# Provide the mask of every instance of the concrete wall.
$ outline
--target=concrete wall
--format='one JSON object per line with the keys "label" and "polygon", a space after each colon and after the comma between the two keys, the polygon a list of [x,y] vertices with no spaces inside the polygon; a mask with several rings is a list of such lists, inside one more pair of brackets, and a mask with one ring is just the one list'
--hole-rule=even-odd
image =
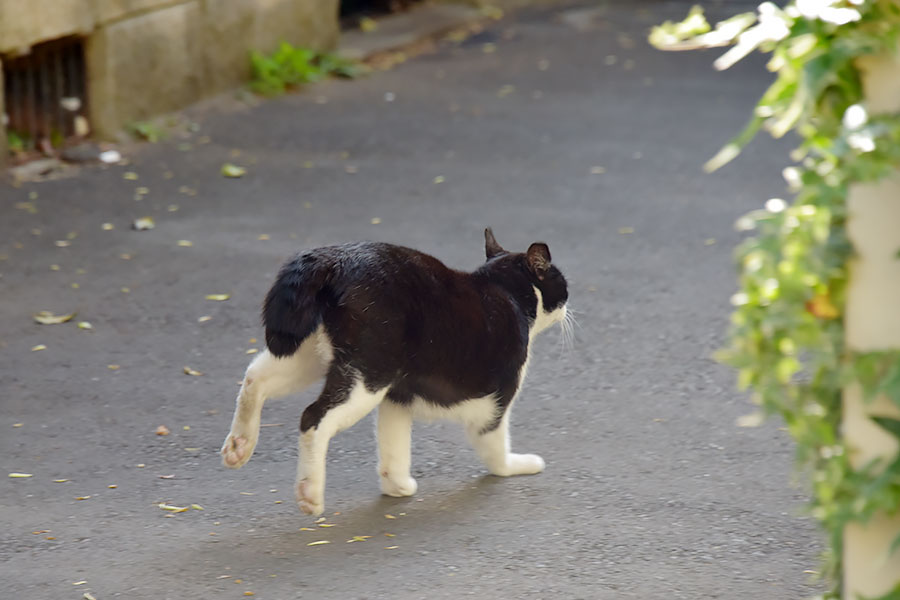
{"label": "concrete wall", "polygon": [[91,128],[100,137],[111,136],[126,124],[180,108],[194,101],[239,85],[249,77],[248,50],[272,51],[282,39],[301,46],[323,49],[335,47],[338,36],[338,0],[0,0],[0,57],[21,55],[37,43],[72,35],[85,37]]}

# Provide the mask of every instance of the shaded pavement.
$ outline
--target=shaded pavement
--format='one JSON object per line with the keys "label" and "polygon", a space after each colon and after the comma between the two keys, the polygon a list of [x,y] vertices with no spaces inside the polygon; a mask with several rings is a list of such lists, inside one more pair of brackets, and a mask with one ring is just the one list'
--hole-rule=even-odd
{"label": "shaded pavement", "polygon": [[[634,2],[597,9],[594,3],[523,10],[462,43],[447,43],[394,69],[352,82],[331,81],[248,109],[224,100],[186,111],[200,127],[182,138],[127,149],[128,166],[85,167],[75,177],[0,189],[0,450],[4,471],[30,473],[29,479],[0,478],[0,578],[5,596],[34,600],[84,597],[141,599],[302,598],[799,598],[816,592],[804,570],[818,567],[819,535],[800,513],[804,495],[790,484],[791,443],[774,422],[753,430],[733,425],[752,406],[733,389],[733,374],[709,358],[722,341],[735,281],[731,261],[735,218],[785,190],[779,174],[786,161],[785,146],[761,138],[735,163],[708,177],[699,168],[742,124],[767,81],[759,60],[720,75],[711,71],[712,54],[665,54],[646,47],[649,25],[685,14],[688,3]],[[222,469],[217,451],[228,429],[236,385],[261,336],[257,307],[282,260],[300,248],[360,239],[392,241],[430,252],[454,267],[471,269],[483,259],[482,230],[488,224],[510,250],[544,239],[570,282],[571,303],[582,324],[573,350],[560,347],[558,330],[542,335],[512,419],[513,449],[541,454],[549,466],[538,477],[489,478],[453,424],[416,425],[412,468],[420,491],[410,500],[379,497],[372,417],[331,441],[324,529],[298,511],[292,497],[298,417],[315,392],[266,405],[260,443],[250,464],[238,471]],[[71,323],[48,326],[32,323],[36,311],[79,312]],[[246,177],[228,180],[218,173],[226,161],[247,167]],[[142,215],[155,218],[155,229],[135,232],[128,225]],[[204,508],[169,514],[158,503]],[[224,303],[204,298],[229,293]]]}

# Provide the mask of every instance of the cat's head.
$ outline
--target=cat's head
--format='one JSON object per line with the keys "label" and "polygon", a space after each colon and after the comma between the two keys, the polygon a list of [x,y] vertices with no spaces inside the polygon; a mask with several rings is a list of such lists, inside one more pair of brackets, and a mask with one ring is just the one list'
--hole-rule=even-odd
{"label": "cat's head", "polygon": [[496,240],[490,227],[485,229],[485,252],[488,263],[499,259],[509,263],[509,267],[518,271],[525,276],[533,288],[537,297],[537,304],[533,332],[537,333],[556,323],[564,320],[566,316],[566,305],[568,298],[568,292],[566,279],[557,267],[551,263],[551,256],[547,243],[539,242],[532,243],[525,253],[511,253],[501,247]]}

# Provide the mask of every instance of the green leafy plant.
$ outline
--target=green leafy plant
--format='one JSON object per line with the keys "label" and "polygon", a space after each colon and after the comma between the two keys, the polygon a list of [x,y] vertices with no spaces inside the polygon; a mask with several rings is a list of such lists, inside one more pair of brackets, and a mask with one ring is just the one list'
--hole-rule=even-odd
{"label": "green leafy plant", "polygon": [[[900,509],[900,459],[875,461],[854,469],[840,428],[843,416],[842,388],[859,384],[869,400],[882,393],[900,408],[900,351],[853,353],[845,345],[843,319],[851,246],[846,233],[846,201],[849,185],[881,178],[900,167],[900,115],[869,116],[865,111],[859,59],[868,55],[895,52],[900,38],[900,5],[888,0],[798,0],[781,8],[768,1],[760,5],[757,13],[743,13],[711,27],[698,6],[682,22],[659,25],[650,35],[651,44],[666,50],[732,46],[713,65],[724,70],[755,50],[771,54],[767,67],[778,76],[762,96],[745,128],[704,166],[711,171],[733,159],[761,129],[778,138],[793,130],[801,141],[790,157],[797,162],[783,171],[795,199],[790,203],[776,198],[738,221],[738,228],[752,232],[736,251],[741,290],[731,298],[734,306],[729,341],[718,357],[738,369],[738,386],[749,390],[764,414],[779,414],[796,443],[798,464],[811,480],[810,513],[822,523],[829,537],[828,574],[833,585],[828,598],[841,596],[843,532],[849,522],[865,523],[875,514],[896,515]],[[900,422],[875,417],[880,426],[900,441]],[[900,600],[899,587],[877,600]],[[899,537],[884,553],[900,552]]]}
{"label": "green leafy plant", "polygon": [[151,143],[155,143],[162,140],[166,137],[166,133],[163,127],[155,121],[136,121],[131,123],[127,126],[127,130],[136,137],[147,141]]}
{"label": "green leafy plant", "polygon": [[284,93],[287,89],[308,83],[312,83],[330,76],[353,78],[359,76],[364,70],[361,64],[329,53],[322,53],[306,48],[297,48],[286,42],[282,42],[273,54],[267,55],[255,50],[250,53],[252,76],[250,88],[260,94],[270,96]]}
{"label": "green leafy plant", "polygon": [[18,133],[12,129],[8,129],[6,134],[7,138],[7,147],[11,153],[23,153],[31,145],[27,137],[27,136]]}

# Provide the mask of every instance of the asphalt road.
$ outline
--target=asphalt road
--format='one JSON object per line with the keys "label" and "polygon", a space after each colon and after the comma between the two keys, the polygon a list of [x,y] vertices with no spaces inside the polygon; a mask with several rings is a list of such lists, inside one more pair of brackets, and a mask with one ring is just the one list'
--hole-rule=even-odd
{"label": "asphalt road", "polygon": [[[219,101],[187,112],[200,129],[127,150],[129,166],[84,167],[71,178],[0,189],[0,560],[1,595],[21,599],[126,599],[329,598],[790,599],[815,594],[807,570],[817,568],[822,537],[802,514],[803,490],[792,485],[790,441],[774,422],[755,429],[736,428],[735,419],[753,409],[733,385],[733,373],[709,358],[722,342],[735,280],[731,259],[735,218],[785,190],[780,176],[788,146],[761,138],[735,163],[708,177],[699,167],[741,126],[769,78],[758,59],[722,75],[711,70],[712,53],[656,53],[643,40],[650,24],[685,14],[689,3],[631,2],[598,9],[596,3],[523,10],[462,43],[443,42],[438,50],[358,81],[326,83],[250,108]],[[483,259],[482,230],[488,224],[511,250],[544,239],[570,282],[570,303],[581,323],[574,349],[561,348],[558,329],[544,334],[534,350],[529,376],[513,414],[513,449],[541,454],[548,463],[543,475],[506,479],[488,477],[456,426],[440,424],[415,426],[413,467],[420,491],[410,500],[379,496],[372,417],[331,441],[324,528],[299,512],[292,498],[298,418],[316,392],[266,405],[258,451],[242,471],[224,470],[217,452],[229,426],[236,385],[261,335],[257,308],[281,261],[299,248],[363,239],[391,241],[429,251],[453,267],[472,269]],[[94,330],[31,322],[37,310],[78,313]],[[247,167],[244,178],[226,179],[218,171],[228,161]],[[154,216],[155,230],[130,231],[134,217]],[[170,514],[157,504],[204,507]],[[216,293],[231,294],[224,303],[204,299]],[[31,478],[6,478],[5,472],[31,473]]]}

